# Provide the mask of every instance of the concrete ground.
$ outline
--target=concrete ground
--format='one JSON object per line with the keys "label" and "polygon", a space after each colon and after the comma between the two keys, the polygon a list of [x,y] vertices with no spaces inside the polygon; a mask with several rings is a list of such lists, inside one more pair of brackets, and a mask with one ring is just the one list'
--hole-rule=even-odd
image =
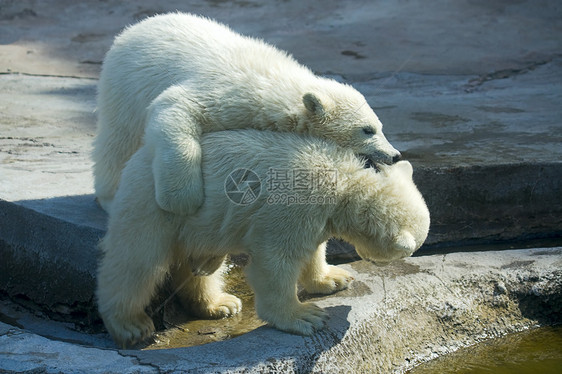
{"label": "concrete ground", "polygon": [[[0,369],[17,372],[100,373],[272,373],[400,373],[420,363],[481,341],[538,326],[560,323],[562,295],[562,248],[458,253],[408,258],[382,268],[360,260],[342,266],[356,278],[351,288],[335,295],[311,299],[329,313],[330,319],[325,328],[309,338],[284,333],[266,326],[258,327],[243,335],[227,340],[220,339],[221,328],[193,329],[177,324],[159,335],[154,350],[115,350],[107,335],[78,333],[72,324],[40,320],[40,316],[22,312],[22,307],[0,306],[0,313],[8,313],[12,319],[0,322]],[[170,348],[174,336],[184,338],[195,335],[212,335],[217,342],[190,347]],[[232,318],[248,319],[245,309],[240,317]],[[230,319],[218,321],[225,326]]]}
{"label": "concrete ground", "polygon": [[[97,255],[96,243],[103,234],[106,216],[94,203],[89,154],[95,128],[95,89],[101,63],[114,35],[125,26],[156,13],[179,10],[202,14],[229,24],[235,31],[261,38],[287,51],[315,71],[352,85],[362,92],[384,123],[386,137],[413,163],[417,182],[433,215],[430,236],[420,255],[447,246],[451,252],[460,244],[491,244],[541,238],[559,238],[562,234],[562,105],[562,8],[557,1],[367,1],[168,1],[164,4],[151,0],[133,2],[56,0],[45,2],[22,0],[0,2],[0,254],[0,285],[4,296],[25,297],[51,312],[96,319],[93,301]],[[2,347],[17,347],[11,336],[29,336],[15,327],[2,326]],[[353,256],[347,246],[333,244],[330,249],[331,258],[345,259]],[[102,351],[132,369],[138,362],[115,351]],[[32,335],[35,346],[47,344],[40,335]],[[486,261],[486,257],[470,256],[473,261]],[[61,341],[52,341],[54,351]],[[363,304],[352,305],[352,313]],[[365,313],[363,322],[373,317]],[[552,276],[552,268],[544,276]]]}

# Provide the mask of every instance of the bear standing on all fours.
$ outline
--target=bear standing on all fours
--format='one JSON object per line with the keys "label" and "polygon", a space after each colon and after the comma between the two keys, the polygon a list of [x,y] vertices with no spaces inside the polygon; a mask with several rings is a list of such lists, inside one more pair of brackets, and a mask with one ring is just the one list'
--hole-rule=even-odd
{"label": "bear standing on all fours", "polygon": [[176,13],[152,17],[124,30],[115,40],[104,61],[100,77],[97,108],[98,128],[93,152],[96,195],[101,206],[108,211],[118,186],[122,169],[129,158],[140,147],[145,130],[152,131],[156,144],[156,153],[153,161],[156,199],[161,209],[179,214],[194,213],[203,203],[200,138],[202,133],[228,129],[251,128],[308,134],[331,140],[376,162],[390,164],[398,160],[401,154],[384,138],[381,123],[361,94],[350,86],[317,76],[285,53],[259,40],[239,35],[225,26],[204,18],[187,14]]}
{"label": "bear standing on all fours", "polygon": [[[312,303],[301,303],[297,297],[297,280],[310,293],[329,294],[347,287],[352,278],[345,270],[327,264],[325,258],[326,241],[331,237],[339,237],[353,244],[361,258],[377,261],[389,261],[411,255],[425,241],[429,227],[429,212],[413,181],[411,165],[404,160],[391,166],[381,165],[379,172],[367,167],[348,149],[343,149],[328,141],[295,134],[253,130],[235,130],[210,133],[201,136],[204,197],[202,208],[190,216],[173,214],[160,209],[156,201],[153,169],[158,150],[158,139],[148,132],[144,144],[127,163],[109,215],[108,231],[100,244],[104,254],[99,270],[97,291],[99,310],[107,328],[117,343],[125,346],[148,337],[154,330],[152,320],[144,311],[156,289],[168,272],[182,304],[202,318],[222,318],[239,312],[242,304],[238,298],[223,291],[221,266],[225,255],[232,253],[246,253],[251,257],[246,270],[247,278],[254,291],[258,316],[280,330],[307,335],[322,327],[328,315]],[[271,170],[289,170],[306,171],[315,175],[314,184],[298,187],[299,203],[292,204],[274,199]],[[234,171],[242,169],[257,178],[247,178],[241,188],[253,188],[255,194],[245,205],[231,199],[227,182]],[[331,177],[321,178],[328,170]]]}

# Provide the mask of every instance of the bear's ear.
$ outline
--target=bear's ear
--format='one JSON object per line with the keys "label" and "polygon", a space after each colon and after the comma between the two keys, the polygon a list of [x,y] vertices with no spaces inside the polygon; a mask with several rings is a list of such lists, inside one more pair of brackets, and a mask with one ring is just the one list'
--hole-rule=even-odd
{"label": "bear's ear", "polygon": [[305,107],[309,112],[318,116],[324,116],[326,112],[325,106],[319,96],[315,94],[311,93],[307,93],[303,96],[302,100]]}
{"label": "bear's ear", "polygon": [[393,165],[392,167],[399,171],[404,175],[405,175],[409,178],[412,178],[413,174],[413,169],[411,164],[407,161],[400,161]]}
{"label": "bear's ear", "polygon": [[396,249],[401,250],[405,252],[410,254],[414,252],[416,249],[416,244],[415,240],[413,236],[409,231],[403,230],[396,236],[395,241],[395,243]]}

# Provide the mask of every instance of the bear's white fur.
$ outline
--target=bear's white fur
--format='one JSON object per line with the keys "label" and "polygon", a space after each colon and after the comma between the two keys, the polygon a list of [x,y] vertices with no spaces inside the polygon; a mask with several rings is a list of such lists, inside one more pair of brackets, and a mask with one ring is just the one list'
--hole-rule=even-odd
{"label": "bear's white fur", "polygon": [[[342,238],[353,244],[361,258],[376,261],[387,261],[411,255],[425,241],[429,226],[429,213],[422,197],[413,182],[411,165],[406,161],[380,166],[380,172],[368,168],[349,150],[318,138],[287,133],[252,130],[232,130],[205,134],[202,138],[202,162],[205,199],[201,209],[189,216],[177,215],[161,209],[156,201],[152,165],[158,148],[148,132],[145,143],[128,162],[109,214],[108,230],[101,244],[104,254],[98,273],[98,295],[99,310],[109,331],[119,344],[127,345],[147,337],[155,328],[144,310],[158,285],[169,271],[183,305],[203,318],[219,318],[238,313],[241,309],[241,300],[222,291],[221,264],[228,253],[247,253],[251,260],[246,270],[248,280],[255,293],[257,314],[264,320],[282,330],[306,335],[323,326],[327,314],[311,303],[300,303],[297,297],[297,280],[311,293],[328,294],[347,287],[352,278],[347,272],[325,262],[325,242],[331,237]],[[276,178],[275,174],[286,175],[285,170],[312,176],[306,184],[295,180],[292,190],[279,190],[283,193],[299,193],[298,203],[290,204],[279,195],[273,182],[287,182]],[[231,200],[228,193],[238,191],[228,178],[237,169],[251,170],[260,179],[236,176],[234,180],[241,192],[251,189],[257,195],[246,201]]]}
{"label": "bear's white fur", "polygon": [[175,13],[149,18],[123,31],[115,40],[104,61],[98,88],[98,129],[93,151],[96,196],[103,209],[108,210],[118,185],[123,165],[139,147],[146,128],[152,128],[153,136],[157,138],[154,175],[156,183],[156,199],[161,208],[179,214],[193,213],[203,202],[200,137],[202,133],[228,129],[250,128],[302,133],[329,139],[374,161],[390,164],[401,156],[384,137],[381,123],[361,94],[350,86],[317,76],[285,53],[259,40],[239,35],[225,26],[208,19],[188,14]]}

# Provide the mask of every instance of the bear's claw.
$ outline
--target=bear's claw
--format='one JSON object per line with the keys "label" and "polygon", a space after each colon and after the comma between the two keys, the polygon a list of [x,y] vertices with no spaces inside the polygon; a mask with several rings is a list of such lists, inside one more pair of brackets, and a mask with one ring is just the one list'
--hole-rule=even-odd
{"label": "bear's claw", "polygon": [[128,318],[124,324],[115,319],[105,321],[106,326],[119,346],[124,349],[143,341],[151,336],[155,330],[153,322],[151,318],[146,313],[142,312],[143,313],[133,318]]}
{"label": "bear's claw", "polygon": [[236,296],[224,293],[211,303],[200,309],[199,315],[204,318],[219,319],[228,317],[239,313],[242,309],[242,304],[240,299]]}

